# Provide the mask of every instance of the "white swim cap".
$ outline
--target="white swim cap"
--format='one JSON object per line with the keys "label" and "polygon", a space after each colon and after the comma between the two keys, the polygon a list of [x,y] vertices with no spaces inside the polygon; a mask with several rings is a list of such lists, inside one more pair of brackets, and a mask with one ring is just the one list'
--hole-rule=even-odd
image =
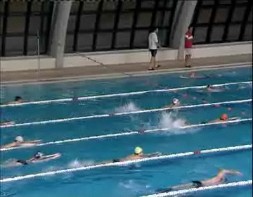
{"label": "white swim cap", "polygon": [[136,153],[134,154],[138,154],[137,155],[142,153],[143,151],[141,147],[136,147],[134,152]]}
{"label": "white swim cap", "polygon": [[173,104],[178,104],[179,102],[180,101],[176,98],[173,99]]}
{"label": "white swim cap", "polygon": [[16,142],[23,142],[24,140],[22,136],[17,136],[15,139]]}
{"label": "white swim cap", "polygon": [[36,158],[41,158],[44,154],[42,152],[38,152],[33,156]]}

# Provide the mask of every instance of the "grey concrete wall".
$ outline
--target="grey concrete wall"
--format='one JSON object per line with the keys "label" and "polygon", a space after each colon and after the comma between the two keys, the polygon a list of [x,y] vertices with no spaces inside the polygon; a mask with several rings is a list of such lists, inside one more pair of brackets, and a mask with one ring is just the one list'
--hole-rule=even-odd
{"label": "grey concrete wall", "polygon": [[178,52],[178,59],[183,59],[184,57],[184,34],[186,33],[187,29],[190,24],[192,20],[195,9],[197,2],[197,0],[190,0],[192,1],[187,0],[183,0],[178,2],[176,10],[172,27],[173,31],[172,30],[170,41],[172,49],[173,48],[179,49]]}
{"label": "grey concrete wall", "polygon": [[66,34],[68,23],[72,2],[73,1],[59,1],[55,2],[54,16],[53,23],[52,41],[51,45],[51,49],[50,51],[52,56],[55,57],[55,67],[58,68],[62,68],[64,63],[63,61],[64,59],[64,52],[65,46]]}

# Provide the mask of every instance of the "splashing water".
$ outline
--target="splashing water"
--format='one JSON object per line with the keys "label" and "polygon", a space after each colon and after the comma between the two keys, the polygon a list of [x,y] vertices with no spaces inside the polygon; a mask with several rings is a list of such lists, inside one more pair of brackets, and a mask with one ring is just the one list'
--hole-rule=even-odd
{"label": "splashing water", "polygon": [[68,167],[73,168],[81,167],[90,165],[94,164],[94,161],[89,160],[88,162],[88,160],[82,161],[77,160],[79,159],[75,159],[75,160],[70,162],[68,165]]}
{"label": "splashing water", "polygon": [[163,112],[165,113],[162,113],[159,123],[158,127],[161,128],[167,128],[171,129],[175,128],[179,128],[185,125],[185,120],[183,119],[176,118],[171,112],[169,113]]}
{"label": "splashing water", "polygon": [[132,102],[131,102],[129,103],[128,103],[120,107],[116,108],[116,110],[115,110],[117,113],[130,112],[141,110]]}

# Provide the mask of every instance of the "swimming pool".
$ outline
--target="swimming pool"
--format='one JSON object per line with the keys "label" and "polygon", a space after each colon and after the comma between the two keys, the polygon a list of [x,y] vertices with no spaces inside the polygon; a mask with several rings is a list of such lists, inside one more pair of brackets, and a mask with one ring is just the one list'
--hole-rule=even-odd
{"label": "swimming pool", "polygon": [[[106,80],[82,81],[76,81],[30,85],[30,84],[5,86],[1,88],[2,103],[13,99],[15,95],[20,95],[29,102],[14,106],[2,105],[1,109],[2,117],[6,119],[15,121],[16,125],[1,128],[1,145],[8,143],[18,135],[22,135],[27,139],[41,139],[42,143],[36,147],[9,149],[1,151],[1,160],[5,161],[11,158],[26,159],[32,156],[37,150],[50,154],[58,152],[62,154],[62,158],[42,163],[12,168],[1,167],[1,196],[13,196],[17,197],[26,196],[94,196],[127,197],[154,194],[156,189],[202,179],[209,178],[217,173],[218,168],[230,168],[239,170],[243,173],[243,177],[230,177],[229,181],[239,181],[252,179],[252,162],[251,149],[199,155],[169,159],[156,159],[148,161],[138,162],[133,165],[120,165],[91,168],[81,168],[88,165],[93,166],[97,163],[123,157],[132,154],[135,146],[141,146],[146,153],[159,152],[167,155],[205,149],[209,149],[252,144],[252,114],[251,110],[252,100],[252,78],[251,65],[239,68],[211,70],[198,72],[209,77],[201,79],[180,79],[184,73],[167,74]],[[219,190],[219,194],[226,196],[250,196],[252,191],[250,187],[239,187],[230,189]],[[240,117],[239,121],[232,121],[226,125],[222,124],[215,125],[203,123],[209,120],[216,119],[221,113],[227,113],[232,117]],[[174,111],[165,108],[175,97],[181,100],[182,107]],[[217,84],[223,91],[210,93],[206,92],[204,87],[208,84]],[[212,191],[196,193],[196,196],[214,196],[217,191]],[[183,119],[188,121],[189,127],[182,126]],[[66,169],[81,169],[73,172],[65,172]]]}

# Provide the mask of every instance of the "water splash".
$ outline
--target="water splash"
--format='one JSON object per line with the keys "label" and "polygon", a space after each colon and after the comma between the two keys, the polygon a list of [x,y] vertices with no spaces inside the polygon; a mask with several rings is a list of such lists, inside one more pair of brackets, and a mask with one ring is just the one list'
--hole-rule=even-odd
{"label": "water splash", "polygon": [[184,129],[180,129],[180,127],[187,125],[186,122],[186,120],[177,117],[177,114],[170,112],[171,113],[163,112],[161,115],[158,125],[159,128],[168,128],[168,131],[165,133],[169,135],[174,134],[174,135],[179,134],[192,133],[198,131],[199,129],[200,128]]}
{"label": "water splash", "polygon": [[70,168],[74,168],[86,166],[95,164],[94,163],[94,161],[90,160],[80,161],[77,159],[76,159],[72,161],[68,164],[69,169]]}
{"label": "water splash", "polygon": [[140,110],[140,108],[138,108],[133,102],[129,102],[131,103],[128,103],[120,107],[116,108],[115,112],[118,113],[131,112]]}
{"label": "water splash", "polygon": [[180,118],[178,118],[173,114],[170,112],[171,113],[163,112],[161,115],[160,120],[158,124],[159,128],[171,128],[171,129],[175,128],[179,128],[185,125],[185,120]]}

